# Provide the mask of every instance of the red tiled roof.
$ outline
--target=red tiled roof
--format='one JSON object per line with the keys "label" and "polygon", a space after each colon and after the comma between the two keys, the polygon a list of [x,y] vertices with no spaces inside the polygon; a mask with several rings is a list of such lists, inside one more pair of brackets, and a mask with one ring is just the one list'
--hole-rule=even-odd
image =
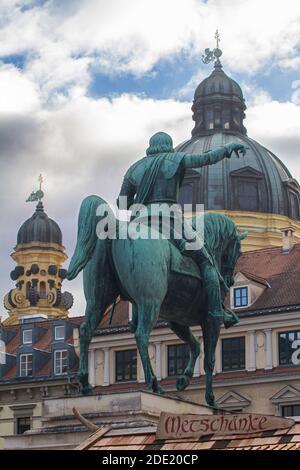
{"label": "red tiled roof", "polygon": [[9,327],[8,326],[8,330],[13,330],[17,333],[13,337],[6,345],[6,352],[9,354],[16,355],[17,352],[20,344],[20,331],[18,327],[13,327],[15,328]]}
{"label": "red tiled roof", "polygon": [[36,376],[40,376],[49,375],[51,374],[51,358],[49,358],[49,360],[36,372]]}
{"label": "red tiled roof", "polygon": [[17,372],[17,368],[16,365],[13,365],[3,376],[3,378],[8,379],[13,378],[15,377]]}
{"label": "red tiled roof", "polygon": [[300,450],[300,423],[295,423],[291,428],[272,431],[268,431],[245,435],[210,435],[197,438],[172,439],[164,440],[156,440],[156,436],[154,432],[148,432],[124,433],[120,429],[120,435],[110,435],[109,428],[105,433],[105,428],[100,428],[96,431],[84,442],[78,448],[78,450],[96,450],[100,451],[129,450],[142,450],[146,451],[155,450],[163,451],[172,450],[183,450],[187,451],[200,450]]}
{"label": "red tiled roof", "polygon": [[265,279],[284,273],[295,272],[300,274],[300,244],[298,244],[288,253],[283,253],[280,247],[251,251],[244,253],[238,260],[236,268],[236,272],[241,271],[246,271],[262,278]]}
{"label": "red tiled roof", "polygon": [[52,335],[51,327],[48,327],[47,329],[38,340],[32,344],[33,348],[46,351],[51,351]]}
{"label": "red tiled roof", "polygon": [[124,301],[118,301],[116,304],[115,309],[113,313],[112,320],[111,324],[110,325],[110,321],[112,310],[112,306],[108,308],[104,315],[102,320],[98,326],[98,328],[106,328],[120,326],[124,326],[128,325],[129,317],[129,303]]}
{"label": "red tiled roof", "polygon": [[[254,304],[246,308],[237,309],[237,313],[241,314],[257,310],[261,310],[299,305],[300,303],[300,244],[298,244],[288,253],[283,253],[281,248],[271,248],[246,252],[239,259],[236,266],[235,272],[241,272],[249,279],[264,285],[266,287],[264,291]],[[228,293],[226,300],[226,305],[230,304]]]}

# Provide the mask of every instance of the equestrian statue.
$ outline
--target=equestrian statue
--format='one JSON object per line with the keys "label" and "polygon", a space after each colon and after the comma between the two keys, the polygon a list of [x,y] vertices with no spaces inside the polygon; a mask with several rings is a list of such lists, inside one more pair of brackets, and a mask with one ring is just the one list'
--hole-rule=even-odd
{"label": "equestrian statue", "polygon": [[[215,359],[215,350],[222,324],[227,329],[239,321],[235,313],[224,307],[225,296],[233,282],[234,269],[238,258],[241,254],[241,240],[247,236],[246,232],[238,234],[235,223],[222,213],[208,212],[197,214],[190,218],[184,217],[180,218],[177,211],[169,211],[170,236],[164,236],[165,215],[160,216],[160,207],[171,208],[179,204],[179,192],[186,170],[214,164],[224,159],[246,154],[246,149],[241,143],[231,143],[201,154],[188,154],[174,150],[171,137],[162,131],[151,137],[145,157],[133,164],[126,172],[117,202],[120,209],[132,210],[130,221],[123,221],[111,214],[117,228],[114,237],[102,236],[107,228],[107,212],[98,209],[108,205],[101,197],[93,195],[84,199],[79,210],[77,244],[66,276],[71,281],[83,269],[83,283],[86,302],[85,320],[80,329],[80,363],[78,376],[82,392],[87,394],[91,389],[88,380],[88,349],[92,337],[105,312],[119,297],[132,303],[132,320],[130,325],[135,337],[142,363],[147,386],[156,393],[164,393],[153,371],[148,352],[149,337],[158,320],[166,321],[170,327],[181,340],[189,345],[190,357],[183,374],[177,378],[177,390],[182,391],[189,385],[200,350],[199,343],[192,333],[190,327],[200,325],[203,333],[204,349],[204,366],[206,377],[206,401],[211,406],[215,406],[212,382]],[[124,236],[124,228],[132,231],[138,227],[139,236]],[[150,232],[159,236],[149,236],[149,226],[151,220],[159,221]],[[205,227],[201,234],[197,227]]]}

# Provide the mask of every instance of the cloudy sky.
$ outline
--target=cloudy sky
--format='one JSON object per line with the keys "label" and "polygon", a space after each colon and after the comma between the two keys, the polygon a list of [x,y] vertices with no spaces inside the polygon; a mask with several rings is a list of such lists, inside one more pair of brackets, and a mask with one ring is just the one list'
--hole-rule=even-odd
{"label": "cloudy sky", "polygon": [[[152,133],[161,130],[171,133],[175,144],[189,138],[192,127],[191,105],[196,85],[211,72],[211,65],[206,66],[200,60],[205,47],[215,47],[214,34],[217,27],[221,35],[222,61],[226,72],[241,84],[248,106],[246,124],[248,135],[264,144],[280,156],[296,177],[300,179],[299,149],[300,143],[300,4],[298,0],[175,0],[0,0],[0,173],[1,221],[0,253],[1,257],[0,290],[1,297],[14,286],[8,275],[14,266],[9,256],[15,244],[17,229],[34,212],[34,205],[24,202],[30,192],[37,188],[37,178],[40,172],[45,176],[45,211],[60,224],[67,252],[70,256],[74,249],[79,203],[87,194],[97,193],[112,203],[115,199],[127,166],[142,156]],[[80,279],[64,286],[75,295],[74,315],[82,314],[84,307]]]}

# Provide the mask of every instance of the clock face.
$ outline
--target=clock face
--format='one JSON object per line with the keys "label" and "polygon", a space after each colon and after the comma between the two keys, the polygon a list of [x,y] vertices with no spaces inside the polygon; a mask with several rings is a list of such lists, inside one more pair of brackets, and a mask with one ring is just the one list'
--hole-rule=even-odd
{"label": "clock face", "polygon": [[73,305],[74,299],[72,294],[68,292],[64,292],[62,295],[62,303],[67,310],[71,308]]}

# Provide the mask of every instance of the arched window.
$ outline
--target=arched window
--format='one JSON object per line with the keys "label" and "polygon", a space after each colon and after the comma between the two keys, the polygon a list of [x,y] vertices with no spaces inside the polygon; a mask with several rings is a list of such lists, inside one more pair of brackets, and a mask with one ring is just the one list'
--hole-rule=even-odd
{"label": "arched window", "polygon": [[223,129],[229,129],[230,127],[230,113],[229,109],[223,109],[222,112],[222,125]]}
{"label": "arched window", "polygon": [[207,130],[214,129],[213,111],[214,110],[206,110],[205,117],[205,126]]}
{"label": "arched window", "polygon": [[233,117],[234,123],[236,126],[240,126],[241,124],[241,114],[239,109],[237,108],[235,108],[233,113]]}
{"label": "arched window", "polygon": [[290,192],[291,204],[291,218],[294,219],[299,219],[299,196],[293,192]]}
{"label": "arched window", "polygon": [[31,287],[31,282],[28,281],[26,284],[26,298],[28,299],[30,287]]}
{"label": "arched window", "polygon": [[41,299],[45,299],[46,297],[46,286],[45,282],[40,282],[40,297]]}
{"label": "arched window", "polygon": [[214,112],[214,127],[216,128],[220,128],[221,126],[221,111],[218,109],[217,108]]}

